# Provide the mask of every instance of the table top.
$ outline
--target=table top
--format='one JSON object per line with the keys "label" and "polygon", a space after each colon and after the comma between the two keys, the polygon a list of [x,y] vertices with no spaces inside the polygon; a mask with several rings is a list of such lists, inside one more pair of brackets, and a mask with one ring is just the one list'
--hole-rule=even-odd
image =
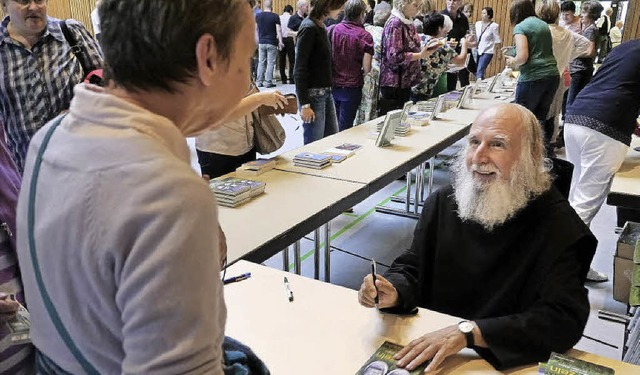
{"label": "table top", "polygon": [[[459,318],[423,309],[416,316],[406,317],[381,313],[374,309],[368,309],[357,304],[357,291],[243,261],[239,261],[228,269],[227,277],[251,271],[252,277],[244,281],[226,285],[224,290],[227,309],[226,334],[248,345],[267,365],[272,373],[281,375],[294,374],[355,374],[358,370],[385,340],[405,344],[425,333],[458,323]],[[479,357],[472,350],[466,349],[447,359],[440,370],[439,374],[500,374],[490,364]],[[577,350],[571,350],[568,355],[614,368],[617,374],[640,373],[640,367]],[[515,368],[504,373],[508,374],[537,374],[537,365]],[[294,297],[294,302],[288,302],[283,283],[284,275],[288,278]]]}
{"label": "table top", "polygon": [[631,146],[628,151],[624,161],[618,172],[614,175],[609,195],[607,201],[609,205],[622,206],[628,208],[640,209],[640,152],[633,149],[640,146],[640,138],[634,135],[632,138]]}
{"label": "table top", "polygon": [[273,255],[272,249],[282,250],[315,228],[319,227],[355,204],[365,199],[369,195],[366,185],[356,183],[272,170],[258,176],[237,175],[232,173],[223,177],[231,176],[266,182],[265,193],[236,208],[219,207],[219,221],[227,239],[228,249],[227,259],[229,263],[245,258],[260,263]]}

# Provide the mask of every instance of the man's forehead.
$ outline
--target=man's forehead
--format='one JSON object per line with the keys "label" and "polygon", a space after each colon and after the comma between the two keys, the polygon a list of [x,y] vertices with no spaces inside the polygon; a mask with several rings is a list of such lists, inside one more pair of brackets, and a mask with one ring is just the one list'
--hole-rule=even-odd
{"label": "man's forehead", "polygon": [[520,136],[522,131],[522,121],[517,111],[510,108],[502,107],[500,108],[490,109],[480,114],[476,120],[472,125],[469,133],[474,136],[485,135],[490,135],[494,137],[500,135],[501,137],[509,139],[515,137]]}

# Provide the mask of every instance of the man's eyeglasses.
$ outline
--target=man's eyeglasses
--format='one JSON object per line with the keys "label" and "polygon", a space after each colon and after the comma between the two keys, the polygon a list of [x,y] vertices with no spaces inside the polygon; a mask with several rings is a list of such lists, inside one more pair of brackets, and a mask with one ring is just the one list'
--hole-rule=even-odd
{"label": "man's eyeglasses", "polygon": [[23,6],[27,6],[31,4],[31,2],[33,2],[37,5],[42,5],[48,2],[46,1],[48,0],[13,0],[17,3]]}

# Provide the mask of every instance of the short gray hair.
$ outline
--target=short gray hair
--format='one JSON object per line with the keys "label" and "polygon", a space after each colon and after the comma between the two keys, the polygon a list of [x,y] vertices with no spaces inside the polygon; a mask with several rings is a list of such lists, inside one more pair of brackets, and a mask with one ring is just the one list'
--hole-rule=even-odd
{"label": "short gray hair", "polygon": [[373,21],[373,25],[376,26],[384,27],[391,14],[392,13],[388,10],[383,8],[384,9],[380,9],[374,13]]}
{"label": "short gray hair", "polygon": [[344,19],[351,21],[356,21],[366,10],[366,5],[363,0],[348,0],[344,7]]}
{"label": "short gray hair", "polygon": [[414,1],[412,0],[393,0],[393,8],[394,8],[402,12],[403,6],[410,3]]}

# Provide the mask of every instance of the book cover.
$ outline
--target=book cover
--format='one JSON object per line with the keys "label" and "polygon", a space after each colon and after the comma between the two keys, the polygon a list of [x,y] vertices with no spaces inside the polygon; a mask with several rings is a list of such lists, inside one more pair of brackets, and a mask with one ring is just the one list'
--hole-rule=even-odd
{"label": "book cover", "polygon": [[566,375],[570,374],[577,375],[614,375],[615,371],[611,368],[599,365],[589,362],[555,353],[552,353],[549,360],[545,366],[546,368],[544,374],[551,375]]}
{"label": "book cover", "polygon": [[256,181],[231,177],[228,177],[220,180],[216,179],[210,181],[210,187],[216,195],[221,195],[238,196],[246,192],[250,192],[252,190],[257,190],[264,189],[265,183],[263,182]]}
{"label": "book cover", "polygon": [[393,359],[393,356],[404,346],[393,343],[389,341],[385,341],[358,371],[355,375],[416,375],[423,374],[424,370],[428,366],[429,360],[412,371],[410,371],[397,367],[397,361]]}
{"label": "book cover", "polygon": [[334,148],[346,150],[355,151],[361,148],[362,146],[358,144],[348,143],[344,143],[344,144],[337,146]]}
{"label": "book cover", "polygon": [[356,151],[336,148],[331,148],[329,149],[324,151],[323,154],[340,155],[342,156],[349,157],[356,153],[354,152]]}
{"label": "book cover", "polygon": [[295,161],[293,166],[297,166],[307,168],[319,169],[323,169],[331,165],[331,163],[315,164],[308,163]]}

